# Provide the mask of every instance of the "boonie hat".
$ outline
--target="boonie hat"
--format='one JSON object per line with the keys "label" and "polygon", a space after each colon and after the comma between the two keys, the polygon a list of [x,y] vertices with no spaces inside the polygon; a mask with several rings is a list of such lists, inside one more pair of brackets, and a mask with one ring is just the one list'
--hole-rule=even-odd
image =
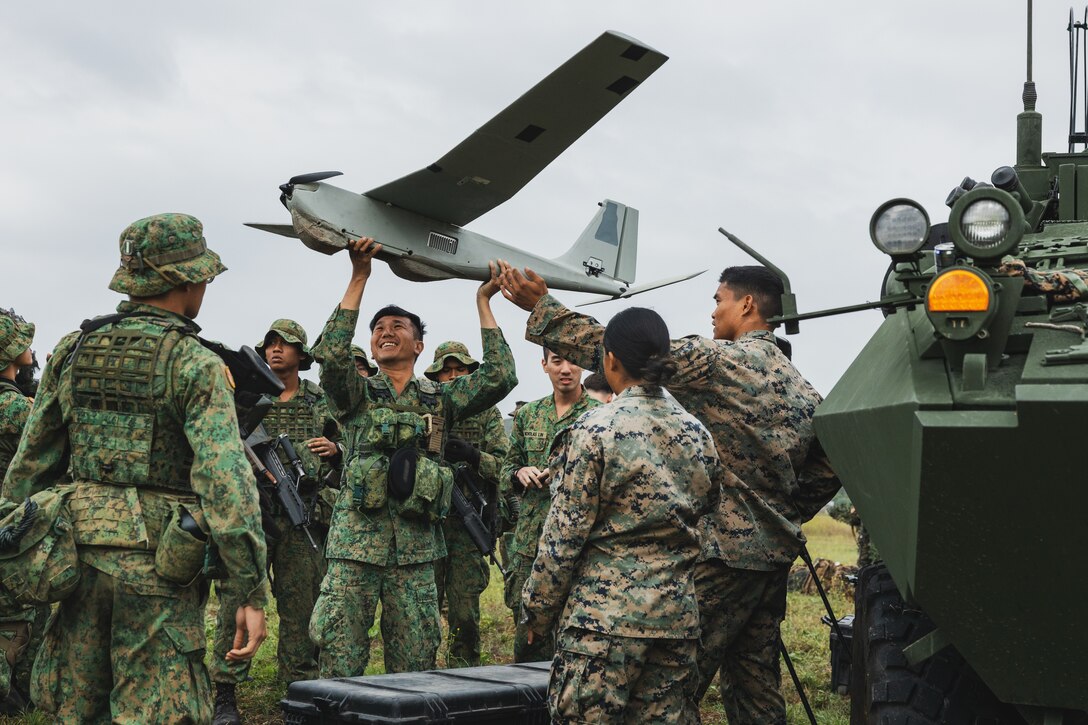
{"label": "boonie hat", "polygon": [[366,352],[361,346],[353,344],[351,345],[351,349],[353,360],[362,360],[365,366],[368,370],[371,376],[378,374],[379,370],[377,366],[370,360]]}
{"label": "boonie hat", "polygon": [[13,309],[7,310],[0,308],[0,368],[4,368],[11,364],[24,352],[30,348],[35,331],[35,325],[15,313]]}
{"label": "boonie hat", "polygon": [[262,341],[255,346],[256,351],[264,358],[265,354],[265,347],[270,343],[272,336],[278,335],[286,342],[297,346],[301,354],[299,370],[309,370],[314,360],[311,350],[307,346],[307,336],[303,327],[298,323],[290,319],[282,318],[275,321],[271,324]]}
{"label": "boonie hat", "polygon": [[227,270],[218,255],[207,247],[201,221],[189,215],[176,213],[167,213],[151,216],[134,222],[125,229],[119,239],[120,264],[109,285],[110,290],[139,297],[146,297],[162,294],[179,285],[209,280]]}
{"label": "boonie hat", "polygon": [[435,351],[434,362],[425,370],[424,375],[431,380],[437,381],[437,373],[442,370],[446,358],[453,357],[469,368],[469,372],[473,372],[480,367],[480,363],[471,357],[467,348],[463,343],[455,341],[447,341],[439,345]]}

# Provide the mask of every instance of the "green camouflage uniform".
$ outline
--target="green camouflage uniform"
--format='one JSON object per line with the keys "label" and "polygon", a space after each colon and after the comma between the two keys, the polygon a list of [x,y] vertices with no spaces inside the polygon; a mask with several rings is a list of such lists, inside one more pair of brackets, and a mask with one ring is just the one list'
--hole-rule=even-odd
{"label": "green camouflage uniform", "polygon": [[[473,542],[460,519],[452,513],[443,523],[442,528],[448,556],[435,562],[435,570],[439,607],[445,597],[448,602],[447,619],[448,623],[447,666],[478,666],[480,662],[480,644],[479,640],[480,610],[479,600],[490,579],[490,565]],[[502,415],[496,406],[486,411],[456,424],[450,432],[450,436],[463,439],[480,450],[479,476],[490,482],[498,482],[501,463],[508,450],[508,442],[502,422]]]}
{"label": "green camouflage uniform", "polygon": [[[318,548],[314,549],[304,531],[294,528],[277,502],[273,503],[272,520],[281,535],[278,540],[268,542],[273,595],[276,599],[279,622],[277,657],[279,678],[289,682],[318,678],[317,651],[309,637],[308,626],[326,569],[324,553],[324,537],[332,510],[326,502],[323,481],[335,469],[326,461],[310,451],[304,441],[323,436],[335,441],[339,436],[320,387],[312,381],[300,379],[300,388],[290,401],[276,401],[262,422],[271,437],[285,433],[294,445],[308,477],[299,489],[302,499],[313,512],[314,521],[308,528]],[[234,615],[238,603],[221,601],[217,618],[214,652],[230,650],[235,630]],[[212,680],[218,683],[237,683],[246,679],[250,662],[230,662],[215,656],[210,665]]]}
{"label": "green camouflage uniform", "polygon": [[553,394],[525,404],[515,414],[510,441],[510,449],[502,468],[501,479],[504,486],[509,485],[520,494],[521,508],[509,551],[505,587],[505,603],[513,611],[515,620],[514,655],[515,662],[532,662],[552,659],[555,651],[554,634],[550,631],[530,645],[526,638],[528,632],[521,615],[522,591],[531,571],[544,525],[551,503],[551,496],[547,486],[522,488],[515,475],[519,469],[528,466],[544,469],[548,467],[551,448],[555,435],[571,424],[588,410],[599,405],[597,401],[589,397],[583,389],[579,398],[562,417],[558,418]]}
{"label": "green camouflage uniform", "polygon": [[[693,336],[673,341],[671,351],[680,369],[666,388],[680,404],[708,427],[723,465],[733,474],[725,485],[735,490],[722,495],[719,509],[702,521],[703,551],[696,573],[702,632],[699,657],[700,699],[722,664],[724,706],[731,725],[786,723],[778,661],[779,626],[785,613],[785,583],[790,565],[805,541],[799,525],[819,511],[841,486],[816,440],[810,420],[820,397],[778,348],[770,331],[753,331],[732,342]],[[548,294],[538,303],[527,323],[527,338],[588,369],[600,369],[603,327],[590,317],[573,313]]]}
{"label": "green camouflage uniform", "polygon": [[427,519],[411,515],[391,496],[381,495],[382,503],[373,509],[356,502],[357,489],[347,481],[365,460],[373,459],[364,439],[378,410],[395,406],[433,410],[448,426],[496,405],[516,384],[513,356],[499,329],[483,329],[483,363],[477,372],[440,386],[427,379],[414,379],[397,395],[387,374],[366,378],[357,374],[350,350],[359,312],[337,308],[327,323],[313,352],[322,365],[321,380],[329,406],[339,423],[346,447],[344,483],[337,498],[326,544],[328,569],[310,624],[311,637],[320,650],[321,677],[361,676],[369,663],[370,632],[378,602],[382,602],[382,629],[386,672],[432,669],[441,638],[433,562],[446,554],[441,527]]}
{"label": "green camouflage uniform", "polygon": [[560,630],[548,696],[552,722],[698,722],[696,651],[700,630],[693,571],[700,552],[699,519],[717,505],[721,467],[711,435],[702,424],[654,386],[632,386],[617,396],[608,407],[591,411],[560,434],[552,501],[538,552],[523,597],[528,627],[535,633]]}
{"label": "green camouflage uniform", "polygon": [[[184,506],[203,524],[215,544],[234,599],[261,609],[266,603],[265,548],[253,476],[243,452],[231,390],[222,360],[199,343],[193,321],[160,308],[125,302],[117,308],[121,318],[82,335],[76,332],[62,339],[46,367],[21,445],[4,478],[3,498],[16,503],[55,484],[68,470],[73,482],[66,502],[80,558],[80,579],[75,591],[58,605],[33,670],[32,695],[36,706],[57,722],[209,722],[212,716],[209,679],[204,665],[205,635],[203,610],[207,588],[200,580],[184,587],[156,574],[155,551],[169,517]],[[121,238],[122,263],[110,288],[139,296],[156,295],[180,283],[211,278],[226,269],[206,246],[199,221],[183,215],[162,215],[134,222]]]}
{"label": "green camouflage uniform", "polygon": [[[21,610],[15,613],[0,612],[0,692],[0,701],[9,696],[11,685],[15,685],[18,694],[12,694],[9,703],[16,707],[29,700],[31,670],[35,656],[40,647],[50,611],[48,605]],[[31,409],[30,401],[10,380],[0,378],[0,481],[15,453]],[[0,360],[0,365],[7,364]]]}

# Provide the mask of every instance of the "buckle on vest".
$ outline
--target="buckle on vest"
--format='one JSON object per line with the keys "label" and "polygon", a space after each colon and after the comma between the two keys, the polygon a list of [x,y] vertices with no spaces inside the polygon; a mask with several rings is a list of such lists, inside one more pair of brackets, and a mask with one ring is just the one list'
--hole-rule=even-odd
{"label": "buckle on vest", "polygon": [[432,432],[433,428],[433,414],[428,413],[421,416],[425,423],[425,430],[421,433],[425,436],[430,436]]}

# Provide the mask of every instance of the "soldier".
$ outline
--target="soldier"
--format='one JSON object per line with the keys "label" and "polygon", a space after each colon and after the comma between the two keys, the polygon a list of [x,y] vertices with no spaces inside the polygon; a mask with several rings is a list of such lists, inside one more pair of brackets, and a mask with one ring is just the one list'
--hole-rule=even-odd
{"label": "soldier", "polygon": [[588,395],[602,404],[610,403],[614,394],[603,374],[594,372],[585,378],[584,382],[584,386]]}
{"label": "soldier", "polygon": [[[490,579],[490,567],[469,536],[461,520],[452,511],[442,526],[448,556],[435,562],[435,571],[439,608],[445,596],[448,602],[448,620],[447,665],[452,667],[480,665],[480,646],[479,637],[480,615],[479,600]],[[444,457],[451,463],[463,462],[478,475],[478,481],[486,485],[488,500],[495,506],[500,468],[508,449],[508,442],[502,422],[502,414],[495,405],[483,412],[458,423],[450,430]],[[434,363],[423,372],[427,378],[443,384],[478,370],[480,363],[471,357],[466,346],[460,342],[450,341],[441,344],[435,349]],[[459,477],[455,485],[462,485],[462,491],[469,501],[474,501],[472,493],[463,486]]]}
{"label": "soldier", "polygon": [[320,649],[320,673],[323,678],[363,675],[369,660],[370,630],[380,600],[386,672],[400,672],[433,668],[440,639],[439,620],[433,562],[446,554],[439,522],[447,515],[454,474],[440,459],[447,427],[495,406],[516,384],[513,357],[490,311],[490,299],[499,289],[492,281],[482,284],[476,296],[483,338],[483,362],[477,371],[441,386],[425,378],[414,378],[414,365],[423,348],[423,324],[416,315],[393,305],[379,310],[371,320],[371,349],[380,374],[365,379],[357,374],[350,353],[363,291],[370,275],[373,256],[382,246],[364,237],[349,246],[352,274],[342,301],[325,326],[313,354],[322,363],[321,382],[346,442],[345,471],[326,545],[328,568],[310,624],[311,637]]}
{"label": "soldier", "polygon": [[591,410],[560,434],[552,488],[554,495],[533,569],[523,592],[530,641],[558,627],[558,643],[548,695],[552,722],[698,722],[696,652],[700,629],[693,575],[700,548],[698,528],[700,517],[717,505],[721,468],[711,435],[698,420],[664,395],[661,385],[677,371],[670,356],[668,328],[658,314],[643,308],[631,308],[613,318],[604,334],[604,374],[619,396],[611,407]]}
{"label": "soldier", "polygon": [[[0,482],[16,451],[33,402],[15,382],[21,369],[30,369],[35,360],[30,347],[36,327],[11,311],[0,309]],[[14,714],[26,709],[30,706],[29,694],[31,667],[42,640],[43,630],[49,615],[49,606],[41,606],[12,611],[0,611],[0,690],[0,711]]]}
{"label": "soldier", "polygon": [[[301,378],[298,372],[310,369],[313,362],[305,331],[299,323],[287,318],[274,321],[256,348],[285,387],[280,397],[262,420],[270,436],[285,434],[293,443],[307,475],[299,484],[299,494],[311,513],[312,522],[307,532],[294,528],[279,503],[270,496],[265,502],[270,523],[266,528],[272,577],[272,592],[276,599],[279,622],[277,656],[279,677],[287,683],[317,677],[317,652],[308,635],[308,625],[326,568],[323,551],[324,535],[331,517],[332,496],[328,497],[325,482],[329,476],[338,476],[341,454],[336,442],[339,438],[337,426],[325,403],[323,390],[315,383]],[[213,661],[212,678],[216,685],[216,711],[213,725],[229,725],[240,722],[235,695],[236,684],[248,675],[248,663],[230,663],[218,659]],[[231,606],[221,606],[217,620],[216,650],[228,644],[232,635]]]}
{"label": "soldier", "polygon": [[178,524],[188,516],[218,550],[230,599],[241,603],[235,614],[236,629],[232,650],[214,655],[238,661],[251,658],[265,637],[266,555],[254,479],[242,447],[228,375],[221,359],[201,345],[193,318],[199,312],[207,285],[227,268],[206,245],[200,221],[186,214],[161,214],[136,221],[120,235],[121,260],[109,289],[129,295],[113,315],[95,318],[61,340],[46,367],[23,440],[4,481],[3,498],[17,503],[56,484],[67,469],[73,483],[64,489],[80,562],[77,589],[58,605],[33,671],[32,694],[36,706],[58,722],[209,722],[213,716],[210,683],[204,664],[206,583],[201,578],[205,544]]}
{"label": "soldier", "polygon": [[368,356],[361,346],[353,344],[351,347],[352,356],[358,374],[363,377],[369,377],[378,374],[378,368],[370,361]]}
{"label": "soldier", "polygon": [[551,502],[548,460],[552,442],[557,434],[598,403],[587,395],[581,384],[582,369],[545,346],[541,366],[551,382],[553,394],[525,404],[515,414],[509,451],[501,472],[501,482],[520,497],[520,508],[512,542],[508,549],[508,558],[505,586],[505,603],[513,612],[515,621],[514,662],[533,662],[551,659],[554,654],[554,636],[549,632],[529,643],[527,629],[520,612],[522,590],[531,571],[543,527]]}
{"label": "soldier", "polygon": [[[820,398],[778,347],[768,319],[780,313],[781,281],[764,267],[731,267],[723,271],[714,299],[713,340],[695,336],[672,341],[672,352],[680,370],[665,388],[711,430],[721,462],[742,482],[739,489],[750,512],[745,527],[736,526],[733,496],[722,496],[720,509],[702,520],[703,550],[696,574],[702,633],[699,659],[700,699],[723,662],[723,701],[730,725],[786,723],[778,661],[779,628],[785,613],[787,571],[805,542],[799,526],[821,509],[840,487],[813,433],[812,416]],[[591,318],[570,311],[548,294],[545,282],[529,270],[524,274],[501,262],[503,295],[531,313],[526,337],[595,370],[600,368],[603,327]]]}

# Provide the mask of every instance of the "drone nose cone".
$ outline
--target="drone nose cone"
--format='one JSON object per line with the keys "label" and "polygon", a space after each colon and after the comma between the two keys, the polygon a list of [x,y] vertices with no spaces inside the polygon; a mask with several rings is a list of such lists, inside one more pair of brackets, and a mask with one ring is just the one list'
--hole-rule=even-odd
{"label": "drone nose cone", "polygon": [[277,188],[285,195],[290,196],[293,190],[294,185],[290,183],[286,183],[281,185]]}

